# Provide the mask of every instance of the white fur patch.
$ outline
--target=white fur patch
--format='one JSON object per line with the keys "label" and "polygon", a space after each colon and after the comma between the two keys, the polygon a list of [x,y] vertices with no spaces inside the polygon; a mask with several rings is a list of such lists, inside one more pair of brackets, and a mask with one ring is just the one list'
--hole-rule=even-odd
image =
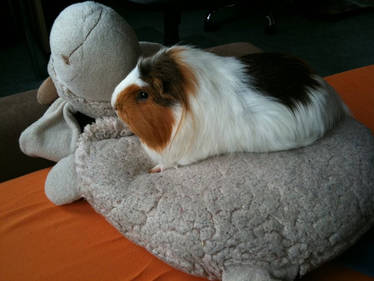
{"label": "white fur patch", "polygon": [[137,85],[141,87],[147,86],[147,83],[140,79],[139,70],[137,65],[126,77],[126,78],[121,81],[115,88],[111,98],[111,104],[114,109],[114,107],[119,94],[129,86],[132,85]]}

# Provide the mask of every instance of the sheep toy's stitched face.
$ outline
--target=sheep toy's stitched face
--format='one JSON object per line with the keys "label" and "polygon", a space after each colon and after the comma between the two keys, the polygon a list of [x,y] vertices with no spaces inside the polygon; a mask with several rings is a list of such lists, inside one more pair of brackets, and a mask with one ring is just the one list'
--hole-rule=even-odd
{"label": "sheep toy's stitched face", "polygon": [[120,119],[124,121],[135,134],[150,148],[156,151],[161,151],[167,146],[172,137],[174,127],[178,121],[174,113],[174,108],[178,107],[182,108],[185,112],[189,111],[188,93],[191,93],[193,89],[193,74],[180,60],[178,55],[182,48],[171,51],[161,51],[151,58],[140,59],[136,67],[116,88],[112,97],[112,105],[115,109]]}

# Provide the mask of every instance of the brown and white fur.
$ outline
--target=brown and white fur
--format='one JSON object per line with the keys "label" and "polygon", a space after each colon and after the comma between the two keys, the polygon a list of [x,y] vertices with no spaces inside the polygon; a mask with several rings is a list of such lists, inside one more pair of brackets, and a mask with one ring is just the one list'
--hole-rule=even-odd
{"label": "brown and white fur", "polygon": [[115,89],[111,101],[118,115],[140,139],[147,153],[158,164],[150,171],[159,172],[166,168],[181,165],[186,165],[213,155],[240,151],[255,152],[265,152],[291,149],[308,145],[312,143],[322,136],[338,122],[348,111],[334,90],[320,77],[316,75],[299,59],[282,54],[264,53],[248,55],[241,58],[221,57],[205,51],[187,46],[176,46],[162,49],[152,57],[140,58],[135,68]]}

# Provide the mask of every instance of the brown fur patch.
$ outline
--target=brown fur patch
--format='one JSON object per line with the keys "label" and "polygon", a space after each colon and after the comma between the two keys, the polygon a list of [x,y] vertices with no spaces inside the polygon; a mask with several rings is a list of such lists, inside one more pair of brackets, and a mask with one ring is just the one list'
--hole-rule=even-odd
{"label": "brown fur patch", "polygon": [[[157,151],[163,150],[170,140],[174,123],[175,122],[173,113],[171,107],[166,107],[155,102],[159,94],[151,87],[140,87],[137,85],[130,85],[123,91],[118,96],[115,106],[116,111],[119,116],[129,127],[131,131],[135,134],[149,147]],[[145,100],[137,100],[137,94],[142,91],[146,92],[149,97]]]}
{"label": "brown fur patch", "polygon": [[196,91],[197,80],[192,70],[181,58],[181,54],[185,49],[182,47],[176,47],[170,51],[170,55],[176,62],[183,78],[183,83],[184,93],[194,95]]}
{"label": "brown fur patch", "polygon": [[[132,94],[141,90],[141,89],[138,85],[134,84],[132,84],[122,91],[120,93],[117,98],[114,108],[119,113],[120,113],[125,109],[126,101],[131,97],[131,93]],[[124,119],[123,121],[125,121]]]}

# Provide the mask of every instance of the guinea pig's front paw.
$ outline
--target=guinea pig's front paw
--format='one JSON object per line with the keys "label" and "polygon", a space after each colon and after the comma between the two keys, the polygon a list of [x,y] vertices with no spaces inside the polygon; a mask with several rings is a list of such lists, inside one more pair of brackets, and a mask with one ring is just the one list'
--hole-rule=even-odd
{"label": "guinea pig's front paw", "polygon": [[159,164],[157,165],[151,169],[150,168],[149,173],[162,173],[160,172],[164,171],[165,168],[164,167],[162,164]]}
{"label": "guinea pig's front paw", "polygon": [[159,164],[153,167],[153,168],[149,170],[149,173],[152,174],[160,173],[168,169],[173,168],[178,169],[178,164],[173,165],[171,164]]}
{"label": "guinea pig's front paw", "polygon": [[166,166],[162,164],[158,164],[158,165],[153,167],[153,168],[148,171],[151,174],[161,173],[166,170],[170,168],[173,168],[178,169],[178,165],[170,166]]}
{"label": "guinea pig's front paw", "polygon": [[157,165],[151,169],[150,168],[149,173],[160,173],[166,170],[166,169],[173,168],[178,169],[178,165],[169,165],[159,164]]}

